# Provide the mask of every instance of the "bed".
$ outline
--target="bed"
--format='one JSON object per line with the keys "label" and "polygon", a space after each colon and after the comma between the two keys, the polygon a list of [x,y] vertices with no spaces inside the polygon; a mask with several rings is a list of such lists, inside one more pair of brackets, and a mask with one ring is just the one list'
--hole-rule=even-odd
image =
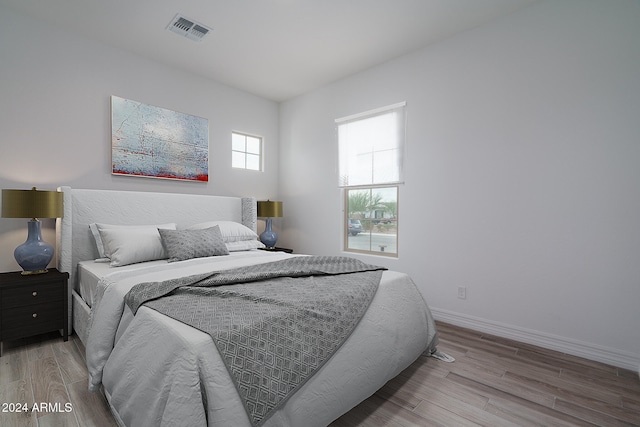
{"label": "bed", "polygon": [[[259,393],[278,381],[253,386],[250,361],[260,360],[266,366],[264,353],[243,350],[236,362],[218,336],[193,326],[152,304],[179,296],[179,294],[152,300],[133,309],[127,299],[142,284],[155,291],[157,285],[196,279],[196,286],[228,273],[237,282],[202,289],[207,292],[251,287],[243,282],[243,274],[270,266],[321,261],[339,257],[315,257],[260,250],[256,235],[256,199],[197,195],[63,188],[65,216],[57,222],[58,268],[70,274],[70,326],[85,345],[91,390],[103,389],[117,422],[124,426],[166,425],[213,426],[326,426],[368,397],[413,362],[422,352],[436,352],[437,332],[428,307],[414,284],[406,274],[366,266],[367,272],[330,274],[325,278],[375,276],[378,282],[367,303],[360,303],[362,313],[353,321],[354,329],[344,334],[331,353],[308,364],[317,367],[273,402],[268,389],[264,396]],[[197,237],[212,230],[215,223],[216,238],[222,237],[228,253],[221,256],[174,257],[170,247],[164,247],[176,262],[168,262],[165,257],[138,262],[139,251],[112,252],[106,259],[99,249],[95,235],[105,238],[104,247],[125,246],[120,242],[142,241],[148,230],[139,231],[138,227],[151,226],[164,237],[191,235],[189,229]],[[326,279],[303,277],[271,280],[294,287],[293,281]],[[276,353],[278,375],[280,363],[288,364],[287,358]],[[334,288],[326,297],[342,292],[342,284]],[[238,367],[247,365],[246,381]],[[98,225],[107,227],[95,233]],[[118,225],[110,231],[107,225]],[[130,231],[120,226],[133,226]]]}

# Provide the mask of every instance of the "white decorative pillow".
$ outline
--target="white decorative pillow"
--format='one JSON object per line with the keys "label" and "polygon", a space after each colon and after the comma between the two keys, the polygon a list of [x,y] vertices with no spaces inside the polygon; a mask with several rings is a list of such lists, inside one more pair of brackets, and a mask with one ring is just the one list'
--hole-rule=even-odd
{"label": "white decorative pillow", "polygon": [[88,225],[94,238],[99,256],[99,258],[110,258],[110,254],[106,251],[100,234],[100,229],[116,229],[123,228],[127,229],[144,228],[150,228],[155,230],[159,228],[166,229],[176,229],[176,223],[171,223],[156,225],[118,225],[99,223],[92,223]]}
{"label": "white decorative pillow", "polygon": [[105,252],[111,258],[110,265],[113,267],[122,266],[135,263],[168,258],[162,244],[161,238],[157,228],[147,227],[137,227],[135,228],[106,228],[99,231],[104,246]]}
{"label": "white decorative pillow", "polygon": [[188,230],[194,230],[210,228],[215,226],[219,226],[221,234],[225,243],[250,240],[257,240],[257,234],[247,227],[239,223],[232,221],[211,221],[207,222],[196,224],[186,228]]}
{"label": "white decorative pillow", "polygon": [[231,242],[225,243],[226,247],[229,252],[242,251],[250,250],[254,249],[263,248],[266,246],[258,240],[246,240],[242,241]]}
{"label": "white decorative pillow", "polygon": [[210,228],[199,230],[168,230],[158,229],[160,234],[164,248],[169,257],[168,262],[173,262],[196,258],[225,255],[230,254],[224,242],[218,225]]}

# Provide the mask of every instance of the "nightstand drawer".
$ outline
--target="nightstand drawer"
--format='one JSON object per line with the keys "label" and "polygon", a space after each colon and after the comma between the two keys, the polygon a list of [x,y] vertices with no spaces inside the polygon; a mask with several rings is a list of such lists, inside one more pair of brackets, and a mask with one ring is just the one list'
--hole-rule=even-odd
{"label": "nightstand drawer", "polygon": [[55,304],[44,303],[27,306],[17,307],[2,310],[1,319],[2,322],[3,336],[8,335],[10,330],[15,329],[19,329],[38,330],[42,328],[45,331],[58,329],[64,327],[65,315],[61,304]]}
{"label": "nightstand drawer", "polygon": [[26,284],[5,289],[2,294],[2,311],[10,308],[55,301],[64,299],[64,289],[61,285],[53,283],[45,283],[43,284]]}
{"label": "nightstand drawer", "polygon": [[52,331],[60,330],[64,340],[67,341],[69,328],[68,282],[69,274],[65,272],[61,272],[54,268],[50,268],[47,273],[41,274],[24,275],[17,271],[0,273],[0,356],[2,356],[3,341],[24,338]]}

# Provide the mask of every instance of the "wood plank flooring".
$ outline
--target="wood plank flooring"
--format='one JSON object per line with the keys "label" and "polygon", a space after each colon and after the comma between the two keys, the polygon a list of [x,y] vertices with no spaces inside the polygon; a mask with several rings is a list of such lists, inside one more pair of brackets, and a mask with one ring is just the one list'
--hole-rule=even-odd
{"label": "wood plank flooring", "polygon": [[[89,392],[87,388],[88,378],[83,345],[75,334],[65,343],[59,333],[54,332],[22,340],[5,342],[2,357],[0,357],[0,426],[5,427],[72,427],[108,427],[117,426],[102,394]],[[26,404],[27,412],[18,409],[7,405],[14,403]]]}
{"label": "wood plank flooring", "polygon": [[362,404],[332,423],[330,427],[357,426],[625,426],[640,426],[640,382],[637,373],[522,343],[496,337],[438,322],[440,341],[438,348],[456,358],[455,363],[447,363],[423,356]]}
{"label": "wood plank flooring", "polygon": [[[456,357],[455,363],[447,363],[423,356],[372,396],[331,424],[331,427],[378,426],[594,426],[640,426],[640,382],[636,373],[575,357],[441,323],[437,323],[440,333],[439,349]],[[31,408],[34,403],[51,403],[54,407],[34,412],[10,413],[0,412],[0,426],[110,427],[116,425],[101,393],[94,394],[87,391],[87,374],[82,343],[73,334],[67,343],[56,333],[19,341],[5,343],[3,355],[0,359],[0,403],[23,402]]]}

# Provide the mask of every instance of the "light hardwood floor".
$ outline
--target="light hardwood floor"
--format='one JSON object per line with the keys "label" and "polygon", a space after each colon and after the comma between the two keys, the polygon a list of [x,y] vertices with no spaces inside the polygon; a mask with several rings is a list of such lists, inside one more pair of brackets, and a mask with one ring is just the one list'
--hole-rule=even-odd
{"label": "light hardwood floor", "polygon": [[[377,426],[580,426],[640,426],[640,383],[636,373],[524,344],[444,324],[438,323],[440,334],[439,349],[456,357],[455,363],[447,363],[423,356],[367,400],[334,422],[330,427]],[[64,343],[58,334],[47,334],[30,339],[5,343],[5,351],[0,359],[0,404],[12,402],[26,402],[30,408],[36,402],[58,403],[59,412],[49,411],[22,413],[0,412],[0,426],[51,426],[106,427],[115,425],[103,396],[86,391],[87,373],[84,362],[84,348],[75,335]],[[71,412],[63,412],[67,403],[71,405]]]}
{"label": "light hardwood floor", "polygon": [[333,423],[332,427],[355,426],[608,426],[640,425],[640,381],[636,373],[529,345],[476,332],[438,322],[440,341],[438,348],[456,358],[453,364],[422,356],[412,365],[363,403]]}
{"label": "light hardwood floor", "polygon": [[[92,393],[87,390],[88,376],[84,355],[84,347],[75,334],[65,343],[59,333],[54,332],[22,340],[5,342],[2,357],[0,357],[0,405],[16,403],[24,404],[32,411],[23,412],[10,407],[0,407],[0,426],[59,427],[71,426],[76,427],[103,427],[117,426],[101,393]],[[40,407],[41,403],[52,404],[52,407]],[[33,412],[35,403],[38,410]],[[10,412],[2,412],[3,408]]]}

